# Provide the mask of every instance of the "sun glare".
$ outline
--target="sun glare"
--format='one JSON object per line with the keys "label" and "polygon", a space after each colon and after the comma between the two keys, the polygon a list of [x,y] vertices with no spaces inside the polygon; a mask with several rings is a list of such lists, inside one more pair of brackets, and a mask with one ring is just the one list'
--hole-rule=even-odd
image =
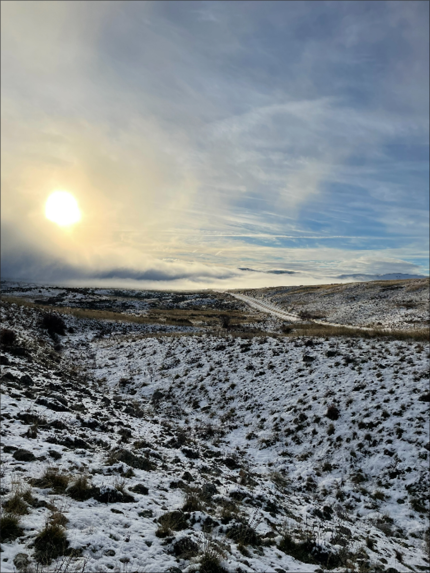
{"label": "sun glare", "polygon": [[45,215],[47,219],[61,226],[67,226],[79,222],[81,218],[81,214],[76,200],[73,195],[66,191],[55,191],[47,199],[45,207]]}

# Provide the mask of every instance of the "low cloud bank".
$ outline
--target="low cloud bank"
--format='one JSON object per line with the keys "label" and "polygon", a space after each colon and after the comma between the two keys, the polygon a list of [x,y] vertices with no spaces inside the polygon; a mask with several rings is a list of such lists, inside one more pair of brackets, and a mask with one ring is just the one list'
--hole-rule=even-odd
{"label": "low cloud bank", "polygon": [[[120,288],[170,290],[183,290],[256,288],[274,286],[288,286],[345,282],[353,282],[363,280],[377,280],[395,278],[412,278],[416,276],[422,276],[412,264],[407,266],[391,264],[391,274],[371,273],[334,274],[327,269],[298,270],[294,271],[284,270],[256,270],[248,267],[230,268],[195,263],[158,261],[152,260],[142,269],[124,267],[104,268],[96,268],[92,266],[83,267],[58,260],[52,260],[47,255],[31,252],[14,254],[6,254],[1,261],[1,280],[12,280],[50,284],[60,284],[72,286],[84,286]],[[384,266],[387,270],[390,266],[387,262]],[[370,269],[369,264],[364,270]],[[377,267],[382,263],[378,262]]]}

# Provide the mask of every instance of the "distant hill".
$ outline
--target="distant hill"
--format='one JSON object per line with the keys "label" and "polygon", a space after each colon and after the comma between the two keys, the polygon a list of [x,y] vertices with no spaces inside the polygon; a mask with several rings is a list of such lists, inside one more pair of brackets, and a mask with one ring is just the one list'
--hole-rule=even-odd
{"label": "distant hill", "polygon": [[358,281],[369,281],[392,280],[415,279],[428,278],[423,275],[418,275],[398,273],[393,273],[389,274],[378,275],[358,274],[348,274],[342,275],[335,277],[338,279],[352,279]]}
{"label": "distant hill", "polygon": [[258,270],[250,268],[239,268],[239,270],[249,272],[259,272],[269,274],[279,274],[277,275],[286,274],[295,274],[295,272],[294,271],[280,270],[270,270],[268,271]]}

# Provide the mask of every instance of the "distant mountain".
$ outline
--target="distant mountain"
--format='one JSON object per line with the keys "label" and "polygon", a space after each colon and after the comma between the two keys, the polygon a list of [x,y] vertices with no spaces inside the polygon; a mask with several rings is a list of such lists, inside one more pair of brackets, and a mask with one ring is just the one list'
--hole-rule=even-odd
{"label": "distant mountain", "polygon": [[352,279],[358,281],[370,281],[391,280],[395,280],[414,279],[429,278],[422,275],[417,275],[398,273],[392,273],[390,274],[377,275],[359,274],[354,274],[342,275],[335,277],[338,279]]}
{"label": "distant mountain", "polygon": [[294,271],[280,270],[272,270],[266,271],[258,270],[250,268],[240,268],[238,269],[242,271],[253,272],[259,272],[269,274],[280,274],[278,275],[285,274],[295,274],[295,272]]}

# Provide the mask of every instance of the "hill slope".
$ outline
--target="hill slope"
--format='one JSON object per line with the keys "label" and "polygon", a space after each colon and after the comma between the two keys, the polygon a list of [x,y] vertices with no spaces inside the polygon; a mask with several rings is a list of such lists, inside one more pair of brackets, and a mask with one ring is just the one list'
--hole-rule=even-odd
{"label": "hill slope", "polygon": [[139,325],[130,324],[109,332],[105,322],[65,316],[68,329],[60,344],[40,328],[41,310],[2,303],[2,327],[15,330],[18,338],[13,344],[3,347],[2,370],[3,515],[10,514],[20,498],[23,510],[16,538],[2,540],[2,571],[13,571],[18,553],[47,562],[48,556],[37,552],[37,537],[49,521],[63,526],[69,548],[62,548],[63,554],[75,550],[75,563],[87,561],[86,571],[105,571],[122,568],[150,572],[207,571],[208,562],[217,563],[218,571],[257,572],[312,571],[322,567],[340,571],[350,568],[375,571],[421,571],[429,569],[425,547],[428,501],[428,346],[408,342],[270,337],[192,336],[162,336],[139,332]]}
{"label": "hill slope", "polygon": [[281,287],[236,291],[267,301],[293,314],[302,314],[304,318],[315,318],[338,324],[366,327],[378,327],[398,329],[409,329],[424,328],[429,326],[429,278],[419,279],[361,282],[355,283],[307,286]]}

